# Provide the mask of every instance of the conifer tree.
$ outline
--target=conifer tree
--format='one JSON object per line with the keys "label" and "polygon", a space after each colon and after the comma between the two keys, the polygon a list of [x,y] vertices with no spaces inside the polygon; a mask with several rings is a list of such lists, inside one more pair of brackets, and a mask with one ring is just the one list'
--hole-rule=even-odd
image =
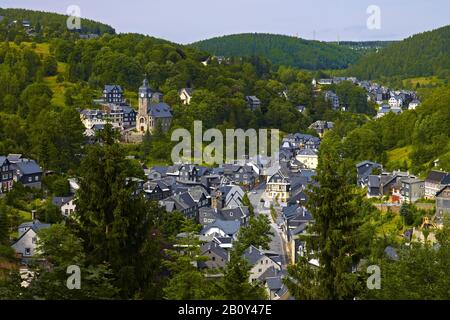
{"label": "conifer tree", "polygon": [[[347,172],[351,170],[341,156],[341,145],[339,137],[333,133],[329,133],[321,146],[318,169],[316,179],[319,186],[313,187],[309,194],[308,208],[312,214],[314,221],[307,229],[308,235],[302,238],[305,244],[304,256],[300,258],[298,263],[289,268],[290,278],[286,282],[291,293],[298,299],[353,299],[360,288],[357,274],[352,273],[352,268],[356,266],[359,261],[362,250],[363,240],[359,229],[362,224],[363,195],[352,185]],[[310,262],[312,258],[317,259],[319,266],[315,266]]]}

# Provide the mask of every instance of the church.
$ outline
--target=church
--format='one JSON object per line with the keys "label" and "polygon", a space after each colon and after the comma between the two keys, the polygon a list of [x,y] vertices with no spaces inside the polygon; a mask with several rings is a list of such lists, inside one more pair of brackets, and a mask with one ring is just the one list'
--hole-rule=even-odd
{"label": "church", "polygon": [[158,124],[164,132],[168,131],[170,127],[172,119],[172,112],[171,107],[162,101],[162,94],[157,92],[153,92],[148,84],[148,80],[144,78],[143,85],[139,89],[139,107],[136,119],[136,128],[138,132],[144,134],[147,130],[151,133],[157,128]]}

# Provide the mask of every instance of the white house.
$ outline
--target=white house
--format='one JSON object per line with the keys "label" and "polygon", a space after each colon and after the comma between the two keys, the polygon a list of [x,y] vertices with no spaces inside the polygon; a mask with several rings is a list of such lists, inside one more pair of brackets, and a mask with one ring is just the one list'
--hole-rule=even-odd
{"label": "white house", "polygon": [[74,196],[71,196],[67,197],[55,197],[52,199],[52,203],[60,208],[61,213],[64,217],[68,217],[75,212],[76,208],[75,201],[74,203],[75,198]]}
{"label": "white house", "polygon": [[188,88],[184,88],[179,91],[179,95],[180,99],[184,105],[189,105],[192,98],[193,90],[194,89]]}
{"label": "white house", "polygon": [[251,246],[244,251],[243,257],[249,262],[252,267],[250,273],[249,280],[254,281],[260,278],[260,276],[268,270],[268,269],[273,268],[279,271],[281,270],[281,265],[277,262],[272,257],[267,254],[261,249],[259,249],[253,246]]}
{"label": "white house", "polygon": [[410,110],[414,110],[420,105],[420,101],[416,99],[409,103],[408,109]]}
{"label": "white house", "polygon": [[393,96],[389,100],[389,106],[392,108],[401,108],[403,106],[403,102],[402,98]]}
{"label": "white house", "polygon": [[316,150],[310,149],[302,149],[297,153],[296,158],[298,161],[305,165],[307,169],[316,169],[318,165],[318,154]]}
{"label": "white house", "polygon": [[32,258],[37,252],[37,242],[38,238],[37,234],[39,230],[45,229],[50,227],[50,224],[41,223],[38,219],[34,221],[21,224],[18,228],[19,237],[17,241],[13,243],[12,247],[18,255],[19,254],[23,259]]}

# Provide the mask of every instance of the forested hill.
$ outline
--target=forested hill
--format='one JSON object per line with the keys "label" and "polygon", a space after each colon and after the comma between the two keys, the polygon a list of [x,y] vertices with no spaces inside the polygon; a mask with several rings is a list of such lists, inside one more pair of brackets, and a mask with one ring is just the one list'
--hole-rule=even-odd
{"label": "forested hill", "polygon": [[446,26],[435,30],[418,34],[399,42],[393,44],[381,50],[377,53],[373,53],[363,57],[354,65],[349,68],[349,73],[363,79],[378,79],[384,77],[392,77],[399,76],[405,78],[429,76],[435,75],[444,78],[448,78],[450,71],[450,26]]}
{"label": "forested hill", "polygon": [[216,55],[235,57],[258,55],[266,58],[276,65],[283,65],[312,70],[323,69],[335,69],[346,68],[349,64],[354,63],[361,57],[361,53],[353,49],[335,44],[316,41],[312,41],[284,35],[262,34],[239,34],[214,38],[194,43],[191,45],[193,46]]}
{"label": "forested hill", "polygon": [[[3,17],[3,23],[7,24],[13,21],[19,21],[28,20],[35,31],[38,32],[46,30],[52,36],[56,36],[67,31],[67,20],[68,16],[59,14],[46,12],[22,9],[6,9],[0,8],[0,16]],[[81,30],[78,32],[87,34],[89,33],[101,35],[105,33],[114,34],[115,30],[111,26],[98,22],[86,19],[81,19]]]}

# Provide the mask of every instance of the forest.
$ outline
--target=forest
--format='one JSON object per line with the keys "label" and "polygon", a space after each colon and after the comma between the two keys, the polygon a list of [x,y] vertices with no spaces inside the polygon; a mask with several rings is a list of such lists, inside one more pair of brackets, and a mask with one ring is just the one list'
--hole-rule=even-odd
{"label": "forest", "polygon": [[448,40],[450,37],[450,26],[446,26],[435,30],[414,35],[402,41],[396,42],[382,49],[378,52],[369,54],[361,58],[360,60],[349,67],[348,73],[363,79],[378,79],[395,77],[408,78],[434,76],[444,79],[450,79],[450,43]]}
{"label": "forest", "polygon": [[267,34],[259,34],[241,34],[218,37],[198,42],[192,44],[192,46],[216,55],[231,57],[241,57],[258,55],[264,57],[269,60],[275,65],[282,65],[309,70],[330,69],[342,69],[355,62],[361,57],[362,53],[345,46],[340,46],[336,44],[302,39],[297,37]]}

